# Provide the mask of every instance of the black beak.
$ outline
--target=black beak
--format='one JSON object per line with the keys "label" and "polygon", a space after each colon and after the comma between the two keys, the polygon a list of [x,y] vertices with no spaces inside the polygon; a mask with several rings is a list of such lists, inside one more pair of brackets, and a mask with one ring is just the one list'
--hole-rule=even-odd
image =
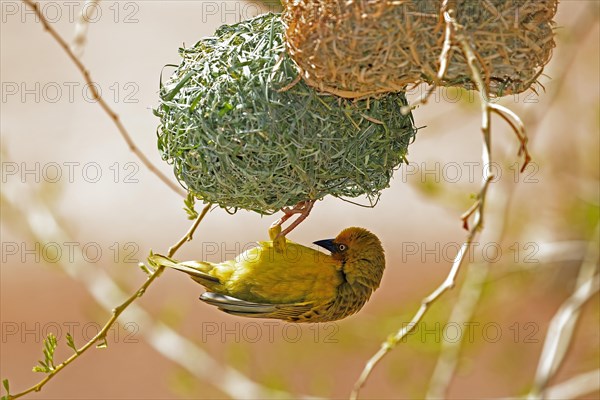
{"label": "black beak", "polygon": [[326,240],[321,240],[313,242],[315,244],[328,250],[332,253],[335,253],[337,250],[336,246],[334,243],[334,239],[324,239]]}

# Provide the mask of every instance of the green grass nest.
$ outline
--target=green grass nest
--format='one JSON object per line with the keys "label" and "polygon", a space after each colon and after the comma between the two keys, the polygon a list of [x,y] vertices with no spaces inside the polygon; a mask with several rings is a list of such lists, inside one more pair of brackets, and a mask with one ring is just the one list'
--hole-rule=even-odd
{"label": "green grass nest", "polygon": [[195,197],[233,211],[240,208],[268,214],[301,201],[320,199],[327,195],[350,198],[364,195],[374,206],[382,189],[388,187],[394,170],[406,159],[407,149],[416,132],[411,115],[402,116],[399,109],[408,103],[402,92],[361,100],[349,100],[318,92],[299,79],[297,66],[286,53],[284,27],[279,14],[266,14],[244,22],[220,27],[212,37],[201,40],[194,47],[180,49],[181,63],[168,81],[161,86],[159,107],[155,111],[162,121],[158,129],[158,146],[164,160],[173,164],[176,177]]}

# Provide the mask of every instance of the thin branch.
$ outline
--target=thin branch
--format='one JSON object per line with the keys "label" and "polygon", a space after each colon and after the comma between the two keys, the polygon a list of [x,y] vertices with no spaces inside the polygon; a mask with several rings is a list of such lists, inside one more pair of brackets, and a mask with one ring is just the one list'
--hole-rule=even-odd
{"label": "thin branch", "polygon": [[480,201],[476,200],[468,210],[462,214],[460,218],[463,224],[463,228],[468,231],[469,229],[469,220],[478,209],[479,209],[480,205]]}
{"label": "thin branch", "polygon": [[580,308],[595,294],[600,290],[600,275],[598,271],[599,254],[598,243],[600,239],[600,223],[596,228],[595,233],[589,243],[587,253],[580,268],[574,292],[561,306],[552,319],[547,332],[537,369],[533,385],[528,395],[528,399],[537,399],[544,398],[546,387],[549,381],[556,373],[563,361],[571,342],[578,317]]}
{"label": "thin branch", "polygon": [[205,206],[192,225],[189,229],[185,236],[182,237],[176,244],[169,248],[168,255],[170,258],[177,252],[182,245],[189,241],[193,240],[193,235],[198,226],[205,216],[209,211],[212,204],[210,203]]}
{"label": "thin branch", "polygon": [[[55,376],[67,366],[78,358],[95,344],[102,347],[106,344],[106,335],[116,322],[119,317],[130,305],[144,294],[147,289],[161,274],[165,267],[158,267],[147,279],[133,294],[122,303],[113,309],[111,317],[101,330],[90,340],[80,348],[69,358],[58,365],[39,382],[28,389],[16,394],[7,395],[8,400],[16,399],[34,391],[38,392]],[[169,249],[169,256],[173,256],[179,247],[191,238],[195,230],[206,214],[211,205],[206,205],[190,229],[178,243]],[[48,210],[48,215],[53,216]],[[42,212],[38,206],[38,212]],[[29,222],[32,223],[33,216]]]}
{"label": "thin branch", "polygon": [[[235,398],[239,398],[251,394],[261,398],[281,398],[290,397],[287,393],[268,389],[251,381],[237,371],[229,367],[222,368],[196,345],[182,337],[176,332],[162,323],[157,323],[155,329],[149,333],[153,335],[149,340],[151,345],[164,355],[177,363],[187,362],[183,366],[191,373],[199,377],[210,375],[210,381],[221,390]],[[30,0],[22,0],[25,4],[32,8],[46,30],[64,50],[80,72],[91,89],[93,97],[112,120],[130,149],[152,173],[178,194],[186,194],[183,190],[163,175],[137,147],[117,115],[100,95],[92,81],[90,73],[61,36],[50,25],[41,12],[37,3]],[[159,267],[149,275],[148,279],[129,297],[122,303],[113,309],[111,317],[98,334],[83,346],[75,350],[74,354],[57,366],[53,366],[53,370],[47,374],[45,378],[25,391],[15,394],[7,395],[6,399],[16,399],[32,392],[39,392],[51,379],[95,344],[99,347],[105,347],[107,334],[125,310],[137,315],[139,319],[150,320],[149,314],[134,303],[161,274],[165,267]],[[109,292],[121,298],[125,296],[108,276],[95,273],[93,277],[87,276],[83,278],[94,298],[106,307],[106,298],[111,296],[105,295]],[[186,234],[175,244],[169,248],[168,255],[172,257],[184,243],[191,240],[195,231],[210,208],[210,204],[205,206]],[[165,352],[161,346],[166,339],[177,349],[181,350],[180,357],[174,358],[172,352]],[[38,212],[46,211],[45,215],[54,220],[52,213],[44,207],[35,207]],[[71,275],[81,277],[71,267],[63,266]],[[104,296],[96,293],[97,287],[108,288]],[[29,218],[30,223],[35,230],[35,218]],[[58,223],[50,224],[58,230]],[[5,195],[7,191],[3,191],[2,197],[8,200]],[[43,230],[48,232],[47,225]]]}
{"label": "thin branch", "polygon": [[[470,263],[468,266],[465,279],[460,292],[459,297],[449,317],[449,322],[462,326],[470,321],[476,308],[481,296],[482,290],[490,269],[490,263]],[[434,371],[430,380],[429,387],[425,398],[430,399],[439,399],[446,398],[446,393],[456,369],[464,335],[461,332],[461,337],[454,341],[443,340]]]}
{"label": "thin branch", "polygon": [[129,148],[147,168],[172,190],[178,194],[184,196],[186,195],[185,191],[179,186],[163,174],[147,157],[137,146],[124,126],[119,117],[101,96],[93,82],[89,71],[72,51],[66,42],[49,23],[40,9],[38,3],[31,0],[21,0],[27,5],[32,8],[39,19],[43,27],[55,40],[63,49],[81,73],[91,92],[93,99],[97,101],[100,106],[111,119],[119,131]]}
{"label": "thin branch", "polygon": [[465,260],[465,256],[470,248],[477,234],[482,228],[482,214],[484,202],[492,176],[485,180],[479,195],[480,207],[475,214],[475,223],[469,232],[466,240],[455,258],[449,273],[443,283],[434,290],[430,295],[423,299],[419,309],[410,322],[385,342],[381,346],[377,353],[368,361],[358,379],[355,383],[350,399],[354,400],[358,398],[360,390],[363,387],[375,366],[382,360],[385,355],[389,352],[407,335],[413,330],[422,319],[430,306],[434,302],[445,292],[454,287],[456,277],[461,266]]}
{"label": "thin branch", "polygon": [[[484,263],[470,263],[467,269],[465,279],[457,300],[450,314],[449,321],[461,326],[470,321],[480,300],[484,285],[492,265],[489,261]],[[445,339],[442,343],[439,356],[427,391],[426,398],[431,399],[445,398],[449,386],[455,372],[464,337],[461,333],[461,338],[452,342]],[[514,191],[514,186],[510,187],[502,210],[494,214],[501,216],[498,220],[499,232],[496,242],[502,244],[505,239],[508,229]]]}
{"label": "thin branch", "polygon": [[600,390],[600,369],[596,369],[585,373],[582,373],[565,381],[551,387],[546,390],[546,397],[550,399],[559,399],[564,400],[577,399]]}
{"label": "thin branch", "polygon": [[452,39],[453,27],[451,14],[453,10],[448,8],[448,0],[444,0],[441,6],[441,12],[444,18],[445,25],[443,46],[439,56],[439,68],[434,82],[422,96],[410,105],[401,107],[401,113],[406,115],[419,106],[427,104],[428,100],[435,90],[441,83],[446,73],[450,57],[450,51],[452,47]]}
{"label": "thin branch", "polygon": [[[520,143],[518,155],[524,155],[524,162],[521,168],[521,172],[523,172],[531,160],[527,145],[528,139],[525,127],[519,116],[508,108],[501,105],[489,102],[489,95],[487,91],[487,86],[480,72],[475,63],[479,62],[481,68],[485,68],[479,56],[472,48],[465,37],[460,32],[462,28],[456,21],[453,16],[455,11],[449,4],[450,0],[444,0],[441,6],[441,10],[445,23],[445,30],[443,46],[439,58],[440,66],[435,80],[423,96],[422,96],[410,105],[401,108],[402,114],[407,114],[420,105],[425,105],[436,88],[440,85],[448,67],[453,36],[459,44],[467,60],[473,79],[482,99],[481,105],[487,109],[483,114],[489,119],[489,111],[492,111],[500,116],[509,124],[516,135]],[[464,229],[469,229],[466,225]],[[483,127],[487,124],[484,122]]]}
{"label": "thin branch", "polygon": [[[494,109],[490,102],[486,84],[477,65],[478,61],[477,55],[468,42],[467,38],[460,32],[461,28],[453,18],[454,10],[448,7],[448,0],[442,4],[442,8],[445,21],[452,27],[451,32],[458,43],[465,57],[480,95],[482,121],[481,128],[483,139],[482,161],[485,169],[482,186],[477,196],[475,206],[466,213],[464,218],[474,215],[474,223],[468,233],[465,241],[455,258],[452,266],[445,280],[430,295],[423,299],[420,307],[409,324],[403,327],[381,345],[380,349],[369,359],[356,382],[350,395],[350,399],[357,399],[362,388],[376,365],[408,334],[412,331],[421,320],[430,306],[434,302],[445,292],[454,287],[456,277],[475,238],[483,227],[483,220],[486,197],[489,185],[493,177],[491,162],[491,114]],[[468,227],[468,223],[463,219],[463,225]],[[522,125],[515,113],[516,120]]]}
{"label": "thin branch", "polygon": [[[564,358],[565,351],[559,349],[568,347],[572,338],[572,334],[566,335],[567,327],[578,315],[581,307],[594,295],[600,290],[600,275],[597,274],[589,279],[574,292],[572,296],[567,299],[553,318],[550,325],[536,374],[534,385],[528,396],[529,399],[538,399],[545,398],[545,388],[547,384]],[[556,357],[559,353],[563,355],[562,357]]]}
{"label": "thin branch", "polygon": [[524,162],[520,170],[521,173],[524,172],[531,159],[528,149],[528,139],[524,123],[522,121],[518,115],[506,107],[499,104],[494,104],[490,103],[489,106],[493,112],[494,112],[504,119],[510,126],[520,142],[520,147],[518,152],[518,156],[524,155]]}
{"label": "thin branch", "polygon": [[[210,384],[232,398],[249,398],[282,399],[293,397],[287,393],[267,388],[253,381],[237,370],[227,365],[222,365],[195,343],[182,336],[172,328],[157,320],[135,301],[127,309],[126,314],[139,325],[139,330],[150,346],[163,356],[183,368],[193,376]],[[28,227],[36,241],[43,243],[52,242],[72,242],[73,238],[67,233],[45,203],[32,195],[26,195],[21,191],[15,191],[11,185],[4,185],[1,194],[2,205],[14,208],[14,212],[25,216],[26,222],[24,226]],[[71,278],[82,283],[94,299],[101,307],[110,312],[113,306],[127,296],[104,269],[80,268],[85,261],[78,253],[73,263],[58,263],[59,267]]]}

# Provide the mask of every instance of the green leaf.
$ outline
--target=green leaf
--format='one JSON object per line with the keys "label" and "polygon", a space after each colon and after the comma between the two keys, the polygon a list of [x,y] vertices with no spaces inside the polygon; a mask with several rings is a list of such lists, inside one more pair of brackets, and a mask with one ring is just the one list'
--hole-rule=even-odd
{"label": "green leaf", "polygon": [[77,354],[79,353],[77,348],[74,342],[74,340],[70,333],[68,333],[66,334],[67,346],[69,347]]}
{"label": "green leaf", "polygon": [[194,71],[190,71],[182,78],[180,82],[167,93],[164,97],[165,100],[168,101],[172,100],[179,92],[181,89],[190,78],[194,75]]}
{"label": "green leaf", "polygon": [[229,103],[225,103],[218,113],[219,117],[221,117],[233,109],[233,105],[232,105]]}
{"label": "green leaf", "polygon": [[195,209],[195,203],[196,199],[194,195],[190,192],[188,192],[188,193],[185,199],[184,198],[184,203],[185,207],[183,208],[186,212],[188,216],[188,219],[193,220],[194,220],[198,217],[198,213]]}
{"label": "green leaf", "polygon": [[36,372],[50,373],[55,370],[54,360],[53,359],[55,350],[57,346],[57,340],[56,336],[51,332],[44,341],[44,347],[43,352],[45,360],[43,361],[38,361],[39,365],[36,365],[31,371]]}
{"label": "green leaf", "polygon": [[2,382],[4,388],[6,392],[6,396],[3,396],[2,399],[7,399],[10,394],[9,382],[8,379],[4,379]]}

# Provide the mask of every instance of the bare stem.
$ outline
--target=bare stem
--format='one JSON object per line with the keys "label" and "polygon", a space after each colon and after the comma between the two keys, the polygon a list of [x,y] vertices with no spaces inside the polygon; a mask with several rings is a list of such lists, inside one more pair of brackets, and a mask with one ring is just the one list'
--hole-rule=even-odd
{"label": "bare stem", "polygon": [[[483,181],[475,203],[462,217],[463,226],[468,229],[467,237],[455,258],[446,279],[428,296],[423,299],[420,307],[408,325],[404,326],[382,344],[380,348],[367,362],[361,374],[355,383],[350,396],[353,400],[358,399],[359,394],[374,368],[395,346],[413,330],[422,319],[432,303],[448,290],[454,287],[457,274],[465,261],[465,257],[478,233],[483,229],[483,220],[486,197],[489,185],[493,178],[491,162],[491,112],[497,112],[505,119],[509,116],[514,119],[517,126],[523,126],[518,116],[502,107],[501,111],[490,102],[487,87],[478,66],[478,57],[462,33],[460,33],[462,27],[457,24],[453,16],[454,11],[447,0],[442,3],[442,11],[446,25],[446,33],[444,44],[451,42],[452,36],[459,45],[466,59],[471,72],[472,78],[476,85],[480,95],[482,120],[481,129],[483,136],[483,144],[482,159],[485,170],[483,176]],[[448,51],[443,51],[441,56],[440,71],[445,67],[448,57]],[[511,124],[517,135],[525,135],[525,130],[519,131]],[[468,220],[472,215],[475,223],[469,228]],[[521,141],[522,146],[527,141]]]}
{"label": "bare stem", "polygon": [[578,320],[580,308],[600,289],[600,275],[598,271],[598,259],[599,255],[598,244],[600,237],[600,223],[596,228],[595,233],[589,243],[586,254],[580,268],[574,292],[561,306],[552,319],[547,332],[532,388],[528,395],[528,399],[537,399],[544,398],[547,385],[562,363],[572,340],[576,321]]}
{"label": "bare stem", "polygon": [[578,399],[584,396],[592,394],[600,389],[600,369],[596,369],[591,371],[579,374],[565,381],[551,387],[546,390],[547,398],[552,399]]}
{"label": "bare stem", "polygon": [[[228,365],[221,365],[198,344],[184,337],[178,332],[152,316],[150,312],[144,309],[139,302],[133,302],[121,316],[127,315],[139,325],[139,329],[149,346],[155,351],[196,378],[216,388],[230,398],[283,399],[293,398],[292,394],[267,388],[255,382],[238,370]],[[34,188],[17,189],[14,185],[6,184],[0,192],[0,200],[4,211],[23,217],[19,222],[23,228],[29,230],[32,238],[41,243],[55,242],[60,243],[75,241],[73,237],[64,229],[64,222],[57,218],[45,200],[36,194]],[[124,292],[104,269],[80,268],[81,263],[87,262],[81,254],[76,254],[74,258],[67,263],[59,262],[55,265],[72,279],[82,285],[98,305],[110,315],[114,305],[122,302],[130,294]],[[306,396],[297,394],[297,398],[305,398]]]}
{"label": "bare stem", "polygon": [[[596,274],[581,285],[563,304],[552,320],[545,341],[533,387],[528,396],[529,399],[540,399],[545,398],[544,392],[549,381],[563,360],[562,356],[558,358],[556,355],[566,353],[566,349],[569,345],[572,337],[572,331],[567,328],[570,323],[578,317],[580,308],[594,295],[600,290],[600,275]],[[565,332],[571,332],[566,335]]]}
{"label": "bare stem", "polygon": [[[459,297],[450,314],[449,321],[462,326],[470,321],[481,297],[482,291],[491,267],[490,262],[482,263],[469,263],[464,282],[459,293]],[[441,346],[440,353],[430,381],[426,396],[427,399],[439,399],[447,397],[447,391],[455,372],[464,337],[462,334],[459,340],[452,341],[444,340]],[[494,214],[502,217],[493,225],[498,227],[497,243],[502,244],[508,231],[509,221],[514,191],[514,186],[511,186],[501,211]]]}
{"label": "bare stem", "polygon": [[179,249],[183,244],[193,239],[193,235],[198,226],[210,209],[211,204],[207,204],[203,209],[194,222],[188,231],[185,236],[184,236],[174,245],[169,248],[168,255],[169,257],[173,257],[174,255]]}
{"label": "bare stem", "polygon": [[451,14],[454,11],[449,7],[448,0],[444,0],[441,7],[441,12],[444,18],[445,26],[443,46],[439,58],[439,68],[435,80],[428,90],[417,100],[410,105],[402,107],[401,112],[405,115],[420,105],[425,105],[434,91],[441,83],[446,73],[450,57],[450,52],[452,48],[452,39],[453,27]]}
{"label": "bare stem", "polygon": [[89,71],[84,65],[80,59],[75,55],[66,42],[49,23],[40,9],[38,3],[31,0],[21,0],[32,9],[39,19],[43,27],[55,40],[66,53],[81,73],[84,79],[91,91],[93,99],[97,101],[100,106],[111,119],[117,128],[129,148],[147,168],[172,190],[178,194],[184,196],[186,195],[185,191],[162,173],[147,157],[137,146],[124,126],[116,112],[107,104],[98,91],[92,79]]}
{"label": "bare stem", "polygon": [[377,353],[368,361],[357,381],[356,381],[352,392],[350,398],[354,400],[358,398],[360,390],[367,380],[375,366],[382,360],[385,355],[389,352],[413,330],[422,319],[432,303],[436,301],[443,293],[454,287],[456,277],[460,268],[464,261],[465,257],[473,242],[477,234],[483,228],[483,221],[482,216],[485,200],[491,177],[484,181],[484,183],[478,197],[479,206],[475,214],[475,223],[469,232],[466,239],[455,258],[452,266],[445,280],[428,296],[423,299],[420,307],[410,322],[404,326],[386,341],[381,346]]}
{"label": "bare stem", "polygon": [[[161,274],[164,269],[162,266],[155,270],[141,286],[128,298],[124,302],[113,309],[112,314],[110,318],[99,332],[93,338],[80,348],[69,358],[58,365],[39,382],[26,390],[16,394],[7,395],[8,400],[16,399],[26,395],[32,392],[38,392],[55,376],[67,366],[74,361],[95,344],[101,345],[105,343],[107,334],[119,317],[130,305],[144,294],[146,290]],[[172,257],[175,253],[183,244],[191,239],[196,229],[210,208],[210,204],[206,205],[186,234],[173,246],[169,250],[169,256]]]}

